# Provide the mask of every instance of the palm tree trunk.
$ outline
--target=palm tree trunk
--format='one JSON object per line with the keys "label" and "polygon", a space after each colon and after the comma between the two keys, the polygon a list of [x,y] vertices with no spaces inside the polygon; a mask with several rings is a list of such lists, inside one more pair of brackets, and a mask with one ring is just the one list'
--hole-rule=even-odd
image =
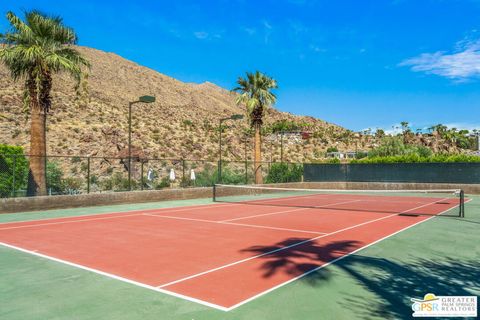
{"label": "palm tree trunk", "polygon": [[257,122],[254,126],[255,131],[254,148],[254,161],[255,179],[255,183],[258,184],[262,184],[263,182],[262,170],[261,165],[262,156],[261,155],[261,124]]}
{"label": "palm tree trunk", "polygon": [[31,119],[30,136],[30,156],[27,192],[27,196],[36,196],[47,195],[46,176],[46,112],[40,105],[36,92],[36,83],[32,80],[27,81],[27,88],[29,93],[30,103],[30,115]]}

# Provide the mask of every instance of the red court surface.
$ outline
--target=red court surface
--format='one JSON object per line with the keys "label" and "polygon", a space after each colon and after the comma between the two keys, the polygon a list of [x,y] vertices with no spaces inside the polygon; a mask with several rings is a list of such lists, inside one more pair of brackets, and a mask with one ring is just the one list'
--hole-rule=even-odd
{"label": "red court surface", "polygon": [[416,197],[400,198],[380,196],[342,195],[305,196],[305,205],[313,201],[318,208],[303,208],[289,206],[292,198],[279,199],[279,205],[237,204],[218,204],[116,213],[0,224],[0,244],[8,247],[98,273],[150,289],[226,311],[230,310],[358,250],[457,206],[458,202],[454,199]]}

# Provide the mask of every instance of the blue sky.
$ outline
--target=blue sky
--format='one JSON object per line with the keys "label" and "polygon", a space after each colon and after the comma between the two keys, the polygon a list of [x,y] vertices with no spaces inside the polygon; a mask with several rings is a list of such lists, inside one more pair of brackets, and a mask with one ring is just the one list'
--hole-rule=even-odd
{"label": "blue sky", "polygon": [[474,0],[323,0],[254,1],[244,0],[193,1],[138,1],[108,0],[98,1],[9,0],[0,2],[0,31],[8,27],[4,15],[9,9],[20,14],[22,10],[36,9],[63,17],[66,24],[74,28],[79,36],[79,44],[115,53],[165,74],[187,82],[199,82],[209,81],[231,90],[237,77],[247,71],[260,70],[274,77],[279,83],[277,108],[283,111],[314,116],[355,130],[380,127],[388,130],[401,121],[409,121],[416,129],[439,123],[468,128],[480,127],[480,0]]}

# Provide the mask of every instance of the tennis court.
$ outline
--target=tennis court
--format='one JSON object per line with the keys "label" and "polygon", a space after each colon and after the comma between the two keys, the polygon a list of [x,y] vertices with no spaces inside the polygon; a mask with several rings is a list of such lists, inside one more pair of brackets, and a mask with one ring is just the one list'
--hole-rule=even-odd
{"label": "tennis court", "polygon": [[439,215],[462,216],[463,197],[458,190],[403,191],[381,192],[303,190],[219,185],[215,189],[215,203],[181,207],[104,213],[92,215],[5,223],[0,224],[0,241],[3,246],[86,270],[178,298],[191,301],[224,311],[229,311],[236,308],[364,248]]}

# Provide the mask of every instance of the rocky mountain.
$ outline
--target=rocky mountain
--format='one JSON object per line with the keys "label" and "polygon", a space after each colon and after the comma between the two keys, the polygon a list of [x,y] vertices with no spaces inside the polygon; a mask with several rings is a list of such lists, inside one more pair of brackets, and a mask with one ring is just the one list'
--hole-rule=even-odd
{"label": "rocky mountain", "polygon": [[[233,93],[210,82],[199,84],[185,83],[125,59],[115,54],[79,46],[80,52],[92,63],[88,78],[84,79],[76,93],[74,81],[66,75],[59,75],[54,78],[53,105],[48,121],[48,154],[53,155],[123,157],[127,149],[128,126],[128,101],[133,101],[142,95],[155,95],[157,101],[152,104],[136,104],[133,108],[133,133],[132,138],[135,154],[142,157],[153,158],[197,159],[214,160],[218,159],[218,131],[219,119],[238,113],[245,114],[244,108],[236,105]],[[353,149],[360,146],[351,139],[354,133],[339,126],[312,117],[298,116],[271,108],[266,117],[266,129],[277,121],[285,120],[301,125],[310,135],[292,134],[286,135],[284,142],[284,156],[286,160],[294,162],[306,161],[322,157],[328,146],[335,146],[341,150]],[[28,154],[29,140],[29,126],[22,102],[23,91],[22,82],[14,83],[5,67],[0,65],[0,142],[23,146]],[[248,120],[230,121],[225,123],[228,127],[224,132],[225,160],[244,160],[244,137],[249,128]],[[263,155],[265,161],[280,160],[280,140],[277,135],[266,134]],[[247,145],[249,159],[252,148]],[[251,138],[246,142],[251,146]],[[360,147],[365,147],[365,140]]]}

